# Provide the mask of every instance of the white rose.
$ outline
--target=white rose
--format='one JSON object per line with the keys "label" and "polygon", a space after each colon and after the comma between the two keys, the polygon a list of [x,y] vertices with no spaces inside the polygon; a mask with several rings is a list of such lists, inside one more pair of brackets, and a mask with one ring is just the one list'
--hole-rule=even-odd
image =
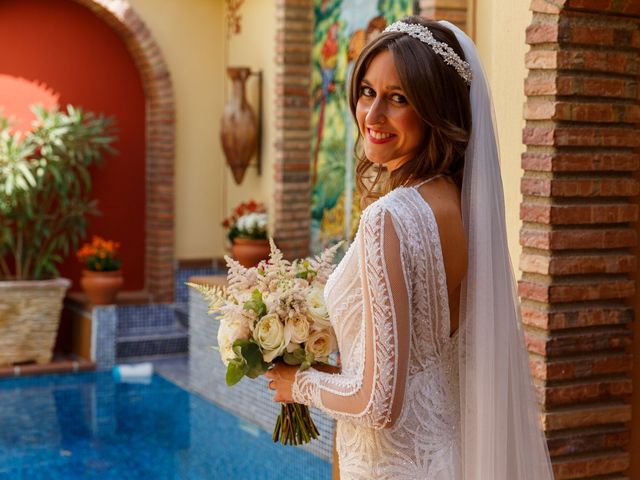
{"label": "white rose", "polygon": [[329,316],[325,303],[323,289],[318,287],[311,287],[307,293],[307,309],[316,329],[325,329],[331,327]]}
{"label": "white rose", "polygon": [[306,341],[309,335],[310,329],[310,325],[308,320],[305,316],[297,315],[293,317],[286,320],[285,330],[289,331],[291,342],[302,343]]}
{"label": "white rose", "polygon": [[253,331],[253,337],[257,344],[261,347],[263,354],[263,358],[265,362],[271,362],[276,357],[282,354],[289,343],[290,337],[290,332],[285,330],[284,326],[280,320],[278,314],[272,313],[261,318],[256,324]]}
{"label": "white rose", "polygon": [[219,350],[222,360],[225,365],[228,365],[230,361],[236,358],[236,354],[233,350],[233,344],[236,340],[249,338],[250,332],[246,323],[246,322],[222,320],[220,323],[217,336]]}
{"label": "white rose", "polygon": [[325,361],[332,352],[336,350],[336,340],[332,330],[320,330],[311,334],[305,345],[305,350],[308,352],[313,354],[316,360]]}

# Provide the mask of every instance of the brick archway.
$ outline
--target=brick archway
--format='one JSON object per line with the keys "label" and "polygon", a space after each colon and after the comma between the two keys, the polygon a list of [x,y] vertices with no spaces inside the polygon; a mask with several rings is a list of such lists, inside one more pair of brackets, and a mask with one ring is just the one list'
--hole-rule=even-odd
{"label": "brick archway", "polygon": [[158,45],[146,25],[126,0],[73,0],[92,11],[112,28],[122,38],[139,70],[145,92],[146,108],[146,179],[145,183],[146,197],[145,289],[150,302],[171,302],[173,298],[174,224],[175,111],[173,89],[168,69]]}

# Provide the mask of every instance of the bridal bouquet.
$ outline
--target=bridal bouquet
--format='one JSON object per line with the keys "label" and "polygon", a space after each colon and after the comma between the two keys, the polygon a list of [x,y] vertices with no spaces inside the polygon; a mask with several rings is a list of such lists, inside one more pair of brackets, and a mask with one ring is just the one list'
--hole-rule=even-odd
{"label": "bridal bouquet", "polygon": [[[225,257],[229,268],[227,288],[187,284],[201,293],[209,303],[209,313],[219,314],[218,348],[222,360],[226,366],[226,384],[232,386],[244,377],[257,378],[278,362],[282,361],[290,365],[298,365],[301,371],[316,363],[326,363],[330,355],[337,350],[337,344],[324,301],[323,292],[326,281],[333,268],[332,262],[339,244],[326,250],[319,256],[312,259],[285,260],[271,239],[271,251],[269,260],[261,262],[255,267],[245,268],[230,257]],[[300,445],[318,437],[319,433],[312,420],[307,405],[283,404],[274,429],[273,440],[285,444]]]}

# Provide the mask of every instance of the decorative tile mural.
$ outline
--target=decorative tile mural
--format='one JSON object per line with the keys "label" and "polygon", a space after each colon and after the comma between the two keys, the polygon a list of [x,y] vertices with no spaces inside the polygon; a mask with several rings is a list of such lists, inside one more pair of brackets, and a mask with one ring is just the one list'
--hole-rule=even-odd
{"label": "decorative tile mural", "polygon": [[314,8],[315,18],[312,79],[313,113],[312,121],[313,137],[311,157],[312,167],[312,249],[314,253],[341,240],[350,242],[357,228],[360,214],[359,202],[355,190],[355,162],[353,148],[357,133],[357,127],[351,118],[347,98],[348,81],[356,59],[367,42],[374,38],[390,23],[414,12],[414,0],[316,0]]}

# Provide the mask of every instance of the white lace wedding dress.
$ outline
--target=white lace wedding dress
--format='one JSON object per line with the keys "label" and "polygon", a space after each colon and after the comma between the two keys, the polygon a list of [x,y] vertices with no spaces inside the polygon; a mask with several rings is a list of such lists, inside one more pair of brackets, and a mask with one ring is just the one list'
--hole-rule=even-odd
{"label": "white lace wedding dress", "polygon": [[311,369],[297,374],[293,387],[293,400],[322,409],[337,420],[337,445],[341,480],[402,479],[438,480],[460,480],[460,425],[457,341],[455,336],[451,339],[447,287],[438,227],[432,211],[415,186],[396,189],[373,203],[363,212],[357,235],[345,256],[327,282],[325,297],[341,354],[342,370],[340,374],[330,374]]}

